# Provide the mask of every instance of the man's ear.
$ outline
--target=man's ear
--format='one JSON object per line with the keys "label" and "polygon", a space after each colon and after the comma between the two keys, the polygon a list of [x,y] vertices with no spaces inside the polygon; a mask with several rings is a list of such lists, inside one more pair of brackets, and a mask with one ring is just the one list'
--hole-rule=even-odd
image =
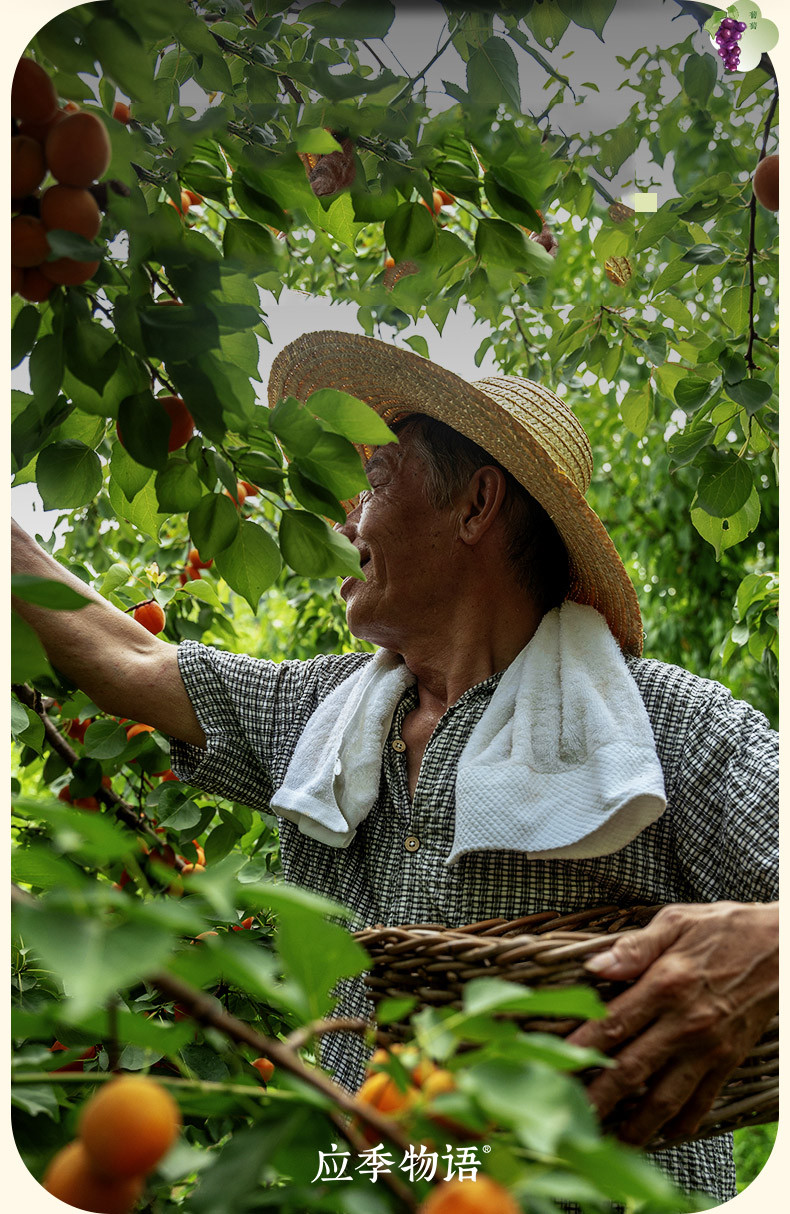
{"label": "man's ear", "polygon": [[465,490],[460,494],[456,502],[458,538],[470,545],[477,544],[488,531],[500,513],[504,500],[507,486],[504,472],[499,468],[487,465],[478,469],[470,479]]}

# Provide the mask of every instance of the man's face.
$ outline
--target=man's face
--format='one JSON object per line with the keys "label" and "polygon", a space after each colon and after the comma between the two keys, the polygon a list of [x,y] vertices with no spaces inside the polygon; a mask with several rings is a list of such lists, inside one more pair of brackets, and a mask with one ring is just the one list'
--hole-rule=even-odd
{"label": "man's face", "polygon": [[400,651],[421,630],[431,628],[431,620],[447,606],[454,528],[452,507],[437,510],[428,502],[425,492],[425,465],[412,449],[407,433],[399,445],[392,444],[376,449],[365,467],[372,488],[363,493],[341,530],[359,550],[366,581],[346,578],[340,588],[341,597],[347,602],[347,624],[354,635],[386,648]]}

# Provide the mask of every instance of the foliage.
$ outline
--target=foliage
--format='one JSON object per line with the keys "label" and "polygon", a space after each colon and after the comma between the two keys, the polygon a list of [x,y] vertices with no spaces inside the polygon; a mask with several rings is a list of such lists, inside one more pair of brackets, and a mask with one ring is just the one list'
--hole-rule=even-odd
{"label": "foliage", "polygon": [[[261,406],[260,347],[284,286],[356,305],[361,330],[428,349],[424,337],[404,334],[424,316],[441,332],[450,312],[466,304],[484,331],[477,362],[490,352],[502,373],[529,374],[569,396],[591,437],[599,470],[590,495],[640,589],[650,653],[720,677],[776,717],[777,222],[750,197],[758,150],[774,150],[775,80],[764,68],[724,77],[704,32],[619,63],[636,101],[619,125],[595,137],[565,136],[551,122],[556,106],[585,102],[564,74],[562,35],[580,26],[606,41],[617,10],[612,1],[446,5],[446,48],[462,56],[465,84],[447,83],[437,108],[424,81],[384,65],[394,3],[253,1],[107,0],[70,9],[40,30],[28,52],[50,73],[59,96],[101,115],[113,145],[95,275],[83,285],[56,289],[42,306],[13,297],[12,359],[28,380],[13,393],[11,439],[13,484],[36,483],[45,504],[64,512],[65,532],[44,545],[124,612],[151,598],[165,608],[168,640],[197,639],[279,659],[351,648],[333,578],[359,569],[356,553],[328,524],[367,482],[353,444],[387,441],[345,396]],[[343,912],[280,885],[274,821],[166,778],[167,742],[147,730],[133,737],[53,671],[29,627],[14,621],[14,879],[21,891],[14,946],[15,1135],[34,1175],[72,1134],[82,1094],[115,1067],[153,1070],[177,1095],[188,1128],[151,1183],[158,1209],[382,1210],[406,1208],[387,1183],[308,1184],[320,1152],[345,1132],[326,1091],[281,1069],[267,1090],[249,1065],[236,1022],[270,1042],[331,1011],[334,982],[364,967],[361,953],[331,918]],[[421,1049],[458,1068],[453,1117],[495,1123],[485,1167],[539,1214],[564,1197],[594,1211],[614,1199],[652,1211],[702,1208],[679,1197],[636,1156],[598,1134],[575,1081],[573,1053],[547,1052],[477,1016],[478,1062],[455,1058],[466,1021],[421,1016],[412,1025]],[[653,161],[633,186],[661,189],[656,213],[614,212],[616,174],[643,145]],[[313,190],[315,157],[340,156],[351,139],[354,179],[329,195]],[[183,397],[197,427],[187,444],[171,452],[161,394]],[[546,109],[533,115],[522,102],[519,62],[546,80]],[[55,1072],[54,1038],[76,1051],[102,1043],[84,1071]],[[16,584],[19,596],[73,609],[52,584]],[[173,997],[173,981],[213,993],[210,1005]],[[555,258],[534,238],[545,221],[559,244]],[[199,858],[204,848],[207,871],[182,877],[175,871]],[[118,97],[130,100],[129,124],[111,116]],[[611,258],[627,259],[627,276],[606,274]],[[52,249],[66,256],[82,247],[59,236]],[[312,1036],[290,1051],[312,1062]],[[182,189],[202,196],[183,215]],[[240,480],[259,490],[238,505]],[[666,99],[663,82],[676,76],[681,90]],[[435,188],[454,196],[435,213]],[[189,565],[193,545],[210,568]],[[254,927],[232,931],[254,911]]]}
{"label": "foliage", "polygon": [[772,1123],[767,1125],[747,1127],[734,1132],[734,1155],[739,1193],[745,1189],[764,1168],[775,1144],[778,1123]]}

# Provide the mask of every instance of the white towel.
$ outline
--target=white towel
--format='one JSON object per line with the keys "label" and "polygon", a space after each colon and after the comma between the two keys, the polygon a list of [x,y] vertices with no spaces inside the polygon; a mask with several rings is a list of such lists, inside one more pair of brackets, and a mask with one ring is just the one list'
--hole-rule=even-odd
{"label": "white towel", "polygon": [[[599,856],[617,851],[660,816],[666,806],[663,778],[649,720],[638,690],[604,618],[592,608],[568,602],[546,614],[536,632],[504,674],[460,757],[456,783],[456,830],[448,865],[470,850],[520,850],[535,858]],[[298,824],[302,832],[330,846],[346,847],[377,799],[383,750],[401,693],[415,680],[399,656],[384,650],[335,689],[313,714],[298,743],[282,785],[272,799],[272,810]]]}
{"label": "white towel", "polygon": [[664,812],[666,803],[663,775],[646,709],[617,644],[603,617],[592,607],[567,602],[545,615],[534,636],[504,673],[491,700],[461,754],[456,781],[456,830],[448,865],[470,850],[517,849],[534,858],[579,858],[606,855],[618,851]]}

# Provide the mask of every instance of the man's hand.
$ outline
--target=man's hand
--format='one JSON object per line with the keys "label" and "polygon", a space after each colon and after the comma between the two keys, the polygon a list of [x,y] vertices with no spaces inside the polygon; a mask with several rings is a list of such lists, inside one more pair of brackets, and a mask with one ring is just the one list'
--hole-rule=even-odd
{"label": "man's hand", "polygon": [[623,1140],[641,1147],[661,1129],[666,1137],[693,1135],[727,1077],[750,1051],[778,1009],[778,904],[721,902],[665,906],[646,928],[623,933],[606,952],[598,953],[585,964],[595,975],[616,981],[638,979],[631,988],[609,1001],[609,1015],[602,1021],[588,1021],[567,1038],[570,1042],[616,1055],[618,1066],[604,1071],[589,1084],[588,1096],[603,1119],[625,1098],[639,1097],[634,1113],[618,1133]]}

